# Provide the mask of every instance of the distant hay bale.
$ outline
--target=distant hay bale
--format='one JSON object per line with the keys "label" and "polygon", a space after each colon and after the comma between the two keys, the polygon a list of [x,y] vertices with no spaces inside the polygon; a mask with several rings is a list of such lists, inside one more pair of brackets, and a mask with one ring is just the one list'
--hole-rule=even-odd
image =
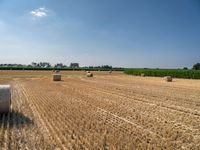
{"label": "distant hay bale", "polygon": [[87,77],[93,77],[93,73],[89,72],[88,74],[87,72]]}
{"label": "distant hay bale", "polygon": [[166,82],[172,82],[172,77],[170,76],[165,76],[164,79]]}
{"label": "distant hay bale", "polygon": [[60,74],[56,73],[58,74],[53,74],[53,81],[61,81],[61,74]]}
{"label": "distant hay bale", "polygon": [[60,70],[56,70],[53,72],[57,73],[60,73]]}
{"label": "distant hay bale", "polygon": [[10,85],[0,85],[0,113],[8,113],[10,111],[11,99],[11,89]]}
{"label": "distant hay bale", "polygon": [[143,73],[141,73],[141,77],[145,77],[145,74]]}

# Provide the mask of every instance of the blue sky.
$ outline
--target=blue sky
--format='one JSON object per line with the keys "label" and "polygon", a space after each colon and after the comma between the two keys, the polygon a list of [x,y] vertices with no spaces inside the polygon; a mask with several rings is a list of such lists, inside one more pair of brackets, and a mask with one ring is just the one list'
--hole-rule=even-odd
{"label": "blue sky", "polygon": [[195,63],[200,61],[200,0],[107,0],[22,0],[0,0],[0,63],[18,63],[29,64],[32,62],[46,61],[53,64],[60,62],[69,65],[70,62],[79,62],[81,66],[90,65],[103,65],[107,64],[112,66],[133,67],[174,68],[181,68],[185,66],[190,67]]}

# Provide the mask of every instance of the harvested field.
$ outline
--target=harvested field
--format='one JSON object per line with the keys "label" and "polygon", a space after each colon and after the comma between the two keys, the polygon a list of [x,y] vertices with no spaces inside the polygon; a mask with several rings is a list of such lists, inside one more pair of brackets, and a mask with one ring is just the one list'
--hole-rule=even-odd
{"label": "harvested field", "polygon": [[94,78],[86,78],[85,72],[71,71],[69,72],[61,71],[62,77],[62,81],[58,82],[52,82],[52,71],[0,71],[0,84],[11,84],[12,90],[12,111],[8,114],[0,114],[0,148],[13,150],[20,149],[83,149],[196,149],[200,149],[200,80],[174,79],[170,83],[163,81],[163,78],[127,76],[119,72],[112,72],[112,75],[107,72],[94,72]]}

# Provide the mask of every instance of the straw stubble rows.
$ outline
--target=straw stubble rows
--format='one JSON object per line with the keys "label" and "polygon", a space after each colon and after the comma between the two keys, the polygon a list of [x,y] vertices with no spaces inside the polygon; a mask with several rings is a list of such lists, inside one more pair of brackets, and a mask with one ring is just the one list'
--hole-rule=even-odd
{"label": "straw stubble rows", "polygon": [[200,111],[199,107],[200,101],[199,81],[195,82],[187,80],[180,80],[170,83],[163,82],[156,78],[127,77],[123,75],[109,76],[100,75],[93,78],[67,76],[60,82],[53,82],[48,77],[44,78],[33,78],[11,79],[13,97],[12,112],[6,115],[1,116],[1,137],[0,141],[1,147],[9,149],[16,149],[20,147],[23,149],[32,149],[33,147],[39,149],[134,149],[151,149],[155,148],[166,149],[200,149]]}

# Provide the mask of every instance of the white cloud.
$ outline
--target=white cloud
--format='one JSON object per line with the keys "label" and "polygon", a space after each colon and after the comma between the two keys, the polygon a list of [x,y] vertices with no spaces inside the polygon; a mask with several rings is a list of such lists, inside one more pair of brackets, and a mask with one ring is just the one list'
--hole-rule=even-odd
{"label": "white cloud", "polygon": [[43,17],[47,16],[47,14],[48,10],[44,7],[41,7],[37,9],[31,11],[30,14],[34,17]]}

